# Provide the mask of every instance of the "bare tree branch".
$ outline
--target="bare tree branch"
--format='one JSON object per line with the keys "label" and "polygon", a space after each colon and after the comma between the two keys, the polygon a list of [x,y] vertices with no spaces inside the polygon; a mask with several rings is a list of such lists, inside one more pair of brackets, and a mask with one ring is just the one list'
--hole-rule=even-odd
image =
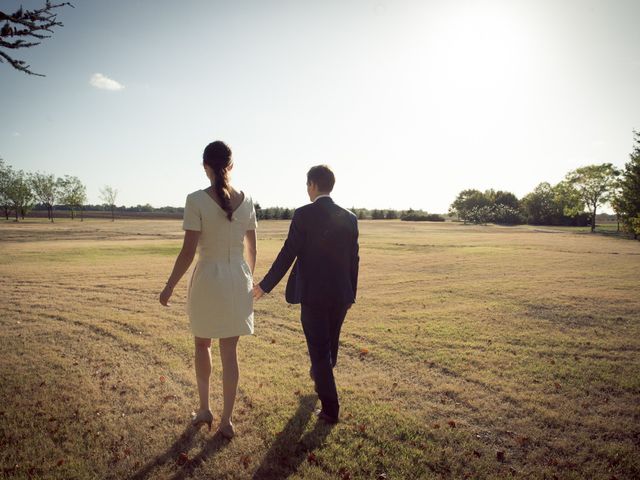
{"label": "bare tree branch", "polygon": [[[63,23],[57,20],[57,14],[54,10],[67,6],[75,8],[70,2],[64,2],[53,4],[48,0],[43,7],[31,10],[25,10],[21,7],[15,12],[10,14],[0,10],[0,22],[5,22],[0,29],[0,48],[12,50],[37,46],[41,42],[30,42],[18,37],[32,37],[40,40],[52,37],[44,32],[53,33],[53,27],[63,27]],[[31,71],[31,67],[21,60],[14,59],[11,55],[0,50],[0,63],[4,63],[3,58],[14,68],[28,74],[40,76],[45,76]]]}
{"label": "bare tree branch", "polygon": [[27,65],[25,61],[19,60],[15,60],[5,53],[0,50],[0,63],[4,63],[3,58],[14,68],[27,74],[36,76],[40,76],[44,77],[46,75],[35,73],[30,70],[30,65]]}

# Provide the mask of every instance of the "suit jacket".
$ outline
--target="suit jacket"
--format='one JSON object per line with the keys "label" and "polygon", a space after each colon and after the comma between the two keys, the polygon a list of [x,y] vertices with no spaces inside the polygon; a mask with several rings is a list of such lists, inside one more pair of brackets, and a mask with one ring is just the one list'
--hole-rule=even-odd
{"label": "suit jacket", "polygon": [[351,212],[336,205],[330,197],[320,197],[314,202],[295,210],[286,241],[268,273],[260,283],[260,287],[266,292],[270,292],[281,280],[295,259],[296,260],[286,285],[286,301],[290,303],[300,303],[322,306],[350,304],[355,302],[357,286],[359,262],[358,228],[356,216]]}

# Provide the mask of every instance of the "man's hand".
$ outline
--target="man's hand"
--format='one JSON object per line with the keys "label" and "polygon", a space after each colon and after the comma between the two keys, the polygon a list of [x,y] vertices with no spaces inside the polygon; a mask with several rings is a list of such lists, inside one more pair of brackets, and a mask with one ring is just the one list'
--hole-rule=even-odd
{"label": "man's hand", "polygon": [[261,288],[259,283],[258,283],[254,285],[252,293],[253,295],[253,299],[255,300],[259,300],[265,293],[262,288]]}

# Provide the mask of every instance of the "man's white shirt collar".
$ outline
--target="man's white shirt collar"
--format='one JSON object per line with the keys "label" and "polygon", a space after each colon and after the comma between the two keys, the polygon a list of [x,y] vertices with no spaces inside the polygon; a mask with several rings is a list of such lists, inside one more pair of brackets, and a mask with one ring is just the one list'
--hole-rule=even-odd
{"label": "man's white shirt collar", "polygon": [[318,200],[319,198],[328,197],[330,198],[330,195],[328,194],[324,194],[317,196],[314,200],[314,202]]}

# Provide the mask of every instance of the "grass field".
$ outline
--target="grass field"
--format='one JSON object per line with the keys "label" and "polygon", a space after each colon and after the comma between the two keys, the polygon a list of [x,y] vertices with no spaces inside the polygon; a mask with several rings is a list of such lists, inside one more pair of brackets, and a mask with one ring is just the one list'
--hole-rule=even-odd
{"label": "grass field", "polygon": [[[190,412],[197,407],[192,341],[185,312],[186,280],[177,287],[172,308],[162,308],[156,299],[182,242],[179,220],[60,221],[52,225],[36,220],[23,223],[0,222],[0,286],[3,296],[0,313],[0,475],[4,478],[206,479],[278,478],[399,479],[432,478],[625,479],[640,478],[640,242],[564,229],[403,223],[398,221],[361,222],[361,268],[358,300],[345,321],[336,376],[342,401],[342,422],[332,428],[316,422],[311,412],[318,403],[308,376],[308,358],[296,307],[283,302],[283,284],[256,306],[256,334],[240,340],[241,378],[235,421],[238,435],[230,442],[189,426]],[[260,223],[257,277],[261,278],[279,250],[287,230],[288,222]],[[220,365],[215,345],[212,385],[214,415],[221,411]]]}

